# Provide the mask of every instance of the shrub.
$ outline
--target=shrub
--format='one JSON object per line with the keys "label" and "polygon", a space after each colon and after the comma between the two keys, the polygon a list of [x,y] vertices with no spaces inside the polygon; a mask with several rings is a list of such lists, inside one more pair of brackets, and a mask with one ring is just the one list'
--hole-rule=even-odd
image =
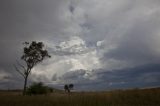
{"label": "shrub", "polygon": [[30,95],[35,95],[46,94],[52,92],[52,88],[45,86],[44,86],[42,82],[38,82],[40,83],[34,83],[30,86],[27,88],[27,94]]}

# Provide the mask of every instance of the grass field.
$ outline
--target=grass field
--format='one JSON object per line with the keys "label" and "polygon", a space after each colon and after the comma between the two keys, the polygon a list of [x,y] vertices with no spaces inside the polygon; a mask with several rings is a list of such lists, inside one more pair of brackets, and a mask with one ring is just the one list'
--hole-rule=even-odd
{"label": "grass field", "polygon": [[31,96],[23,96],[19,93],[21,92],[15,92],[1,91],[0,94],[0,106],[160,106],[160,88],[155,88],[153,89],[146,89],[140,90],[136,89],[132,90],[120,90],[101,92],[75,92],[70,94],[66,94],[62,92],[49,94],[45,95]]}

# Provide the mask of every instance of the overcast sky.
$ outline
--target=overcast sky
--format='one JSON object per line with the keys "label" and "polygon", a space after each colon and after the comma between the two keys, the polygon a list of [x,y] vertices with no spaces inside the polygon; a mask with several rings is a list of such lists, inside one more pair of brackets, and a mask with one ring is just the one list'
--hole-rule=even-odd
{"label": "overcast sky", "polygon": [[22,43],[25,41],[40,41],[44,42],[46,48],[52,57],[53,58],[47,59],[33,69],[30,77],[29,78],[29,83],[41,81],[50,86],[61,88],[63,89],[63,85],[69,83],[73,83],[76,90],[102,90],[126,88],[149,87],[155,87],[160,86],[160,11],[160,0],[0,0],[0,75],[0,89],[22,88],[23,84],[23,78],[15,70],[13,66],[16,62],[16,60],[20,60],[23,51],[23,47]]}

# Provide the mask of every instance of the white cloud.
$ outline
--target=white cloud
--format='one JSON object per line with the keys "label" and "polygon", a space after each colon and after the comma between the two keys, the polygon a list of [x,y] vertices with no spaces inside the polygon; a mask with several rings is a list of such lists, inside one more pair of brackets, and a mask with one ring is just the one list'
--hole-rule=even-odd
{"label": "white cloud", "polygon": [[[38,80],[40,76],[45,76],[46,79],[43,78],[43,80],[51,81],[51,80],[56,73],[57,78],[58,77],[60,77],[67,72],[73,71],[81,69],[83,69],[87,71],[91,71],[91,70],[100,68],[100,63],[99,58],[97,54],[97,51],[95,47],[87,47],[85,41],[79,37],[78,36],[69,37],[71,38],[66,41],[63,41],[58,44],[60,45],[52,46],[56,44],[48,44],[52,47],[48,47],[54,52],[50,52],[52,57],[44,62],[48,62],[47,63],[40,65],[35,68],[34,69],[32,75],[38,77],[33,77],[33,79]],[[59,54],[62,54],[62,53],[64,54],[59,56]],[[57,52],[55,55],[55,51]]]}

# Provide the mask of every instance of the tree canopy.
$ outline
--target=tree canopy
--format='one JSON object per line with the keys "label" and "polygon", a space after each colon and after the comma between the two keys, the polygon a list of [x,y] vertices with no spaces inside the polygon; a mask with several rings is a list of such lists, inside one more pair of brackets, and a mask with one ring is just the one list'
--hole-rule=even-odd
{"label": "tree canopy", "polygon": [[15,64],[16,71],[18,71],[24,78],[24,84],[23,95],[25,95],[26,91],[26,89],[28,77],[30,74],[33,67],[37,65],[37,64],[41,62],[47,57],[51,57],[48,53],[48,52],[45,48],[44,50],[44,46],[43,42],[39,42],[33,41],[31,43],[27,42],[22,43],[24,44],[23,53],[21,57],[21,61],[22,59],[25,63],[25,65],[21,64],[18,62],[19,69]]}

